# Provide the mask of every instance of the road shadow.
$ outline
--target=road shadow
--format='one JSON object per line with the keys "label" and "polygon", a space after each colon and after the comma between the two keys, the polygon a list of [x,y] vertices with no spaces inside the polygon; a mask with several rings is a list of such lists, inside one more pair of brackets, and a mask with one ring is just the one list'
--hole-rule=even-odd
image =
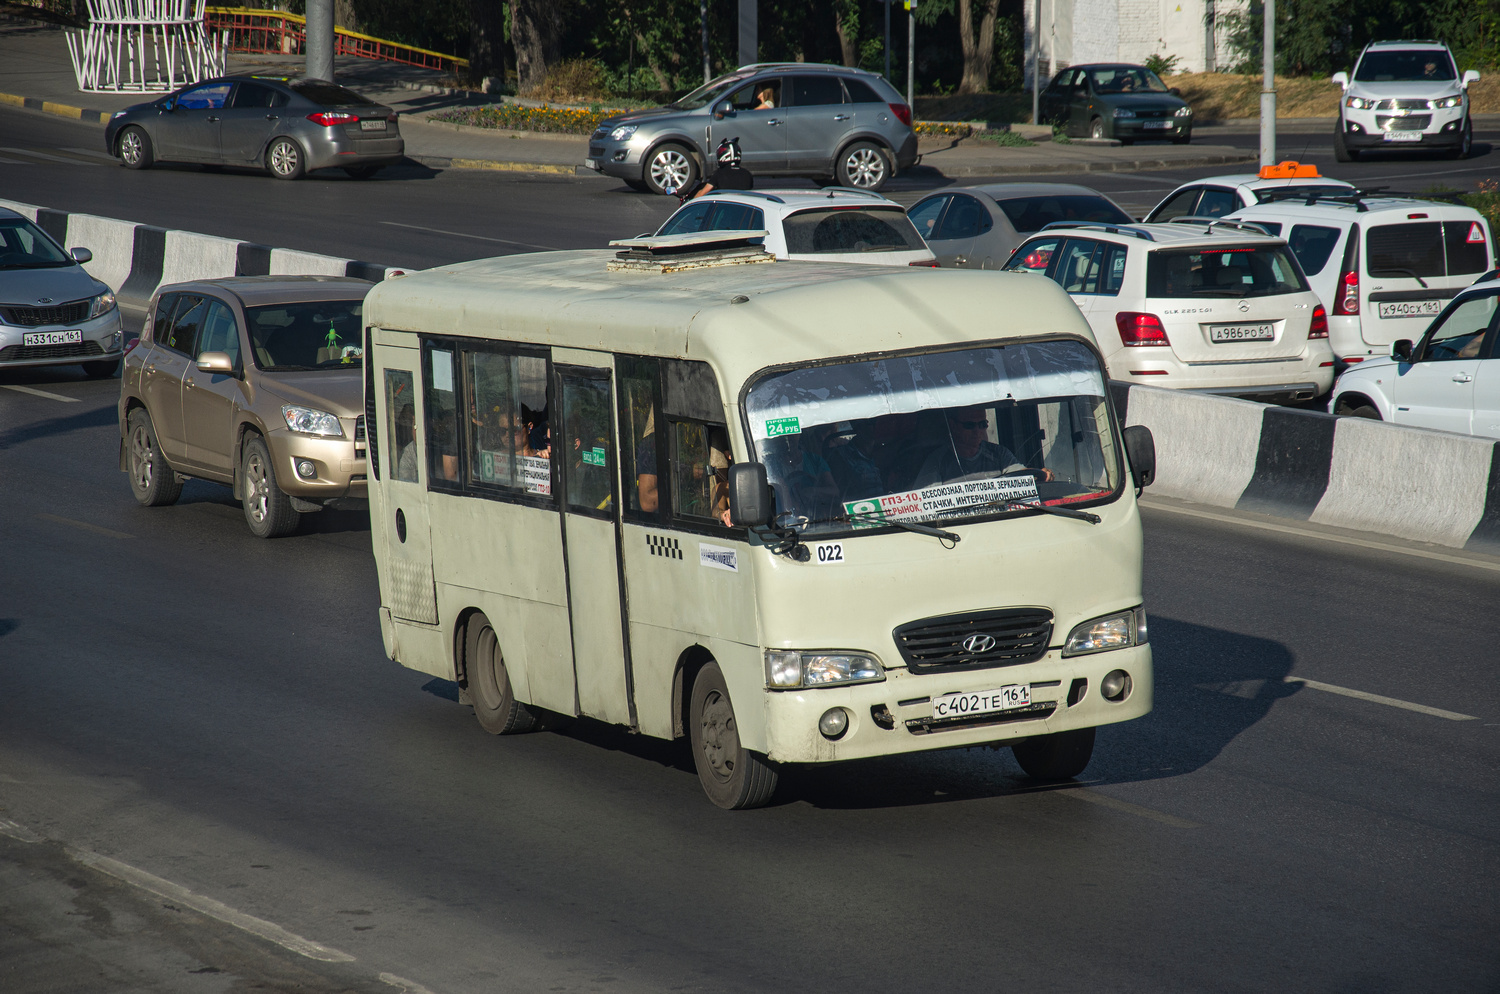
{"label": "road shadow", "polygon": [[6,618],[0,618],[0,639],[17,629],[21,623],[18,620]]}
{"label": "road shadow", "polygon": [[116,426],[118,420],[115,407],[111,405],[80,412],[76,414],[50,418],[21,425],[0,429],[0,450],[40,439],[69,434],[76,431]]}

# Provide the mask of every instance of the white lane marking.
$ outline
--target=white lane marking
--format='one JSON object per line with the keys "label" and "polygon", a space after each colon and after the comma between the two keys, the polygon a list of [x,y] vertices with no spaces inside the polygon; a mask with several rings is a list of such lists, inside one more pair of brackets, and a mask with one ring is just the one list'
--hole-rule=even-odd
{"label": "white lane marking", "polygon": [[1145,508],[1173,513],[1305,538],[1311,538],[1334,543],[1399,554],[1493,571],[1500,572],[1500,563],[1493,563],[1458,555],[1404,547],[1382,542],[1323,533],[1312,529],[1258,521],[1233,515],[1172,506],[1143,499],[1139,503]]}
{"label": "white lane marking", "polygon": [[43,390],[22,385],[0,384],[0,387],[14,391],[67,403],[79,402],[77,398],[73,398]]}
{"label": "white lane marking", "polygon": [[73,147],[62,147],[60,150],[111,162],[116,162],[120,161],[116,157],[106,153],[88,149]]}
{"label": "white lane marking", "polygon": [[5,819],[0,819],[0,834],[25,843],[37,843],[43,841],[42,837],[37,835],[18,823]]}
{"label": "white lane marking", "polygon": [[0,155],[0,164],[37,164],[37,163],[4,157]]}
{"label": "white lane marking", "polygon": [[1088,802],[1120,812],[1142,817],[1172,827],[1190,829],[1202,827],[1200,824],[1149,808],[1092,791],[1082,787],[1062,788],[1055,791],[1058,795]]}
{"label": "white lane marking", "polygon": [[65,525],[116,539],[133,539],[133,535],[117,531],[90,523],[46,513],[38,513],[37,517],[43,520]]}
{"label": "white lane marking", "polygon": [[480,240],[495,243],[511,245],[547,251],[556,250],[553,246],[540,245],[531,243],[451,231],[390,221],[381,221],[382,224],[443,235]]}
{"label": "white lane marking", "polygon": [[377,975],[379,980],[391,986],[399,988],[407,994],[435,994],[431,990],[422,985],[415,982],[387,972],[383,972]]}
{"label": "white lane marking", "polygon": [[1366,701],[1408,710],[1454,721],[1478,720],[1477,716],[1463,714],[1424,705],[1312,680],[1292,675],[1288,675],[1283,678],[1286,683],[1301,684],[1309,688]]}
{"label": "white lane marking", "polygon": [[25,148],[0,147],[0,151],[12,153],[44,160],[70,164],[94,164],[85,162],[73,157],[60,156]]}

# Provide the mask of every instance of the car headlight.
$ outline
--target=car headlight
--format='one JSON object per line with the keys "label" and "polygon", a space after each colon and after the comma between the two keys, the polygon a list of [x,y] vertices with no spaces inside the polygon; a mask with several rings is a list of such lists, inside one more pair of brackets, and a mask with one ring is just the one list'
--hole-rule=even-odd
{"label": "car headlight", "polygon": [[765,661],[768,688],[777,689],[829,686],[879,681],[884,680],[884,671],[879,661],[872,656],[859,653],[831,652],[807,652],[780,650],[766,650]]}
{"label": "car headlight", "polygon": [[1463,101],[1462,95],[1453,95],[1448,97],[1433,101],[1432,106],[1440,109],[1458,107],[1462,105]]}
{"label": "car headlight", "polygon": [[1370,109],[1374,107],[1376,101],[1368,99],[1353,96],[1349,96],[1345,102],[1347,107],[1354,109],[1361,110]]}
{"label": "car headlight", "polygon": [[339,419],[333,414],[319,410],[293,405],[282,405],[282,412],[289,429],[295,432],[326,437],[342,437],[344,433]]}
{"label": "car headlight", "polygon": [[1144,644],[1148,641],[1146,615],[1144,609],[1140,607],[1091,620],[1076,626],[1070,633],[1062,653],[1064,657],[1095,653]]}
{"label": "car headlight", "polygon": [[115,111],[111,119],[117,119],[126,115],[129,112],[125,110]]}
{"label": "car headlight", "polygon": [[1134,111],[1128,108],[1121,107],[1113,109],[1113,116],[1116,118],[1134,118],[1136,115]]}
{"label": "car headlight", "polygon": [[1176,110],[1174,116],[1179,117],[1188,117],[1192,115],[1192,110],[1190,106],[1184,105]]}
{"label": "car headlight", "polygon": [[90,318],[98,317],[107,313],[116,307],[116,299],[114,293],[106,292],[93,298],[89,314]]}
{"label": "car headlight", "polygon": [[624,125],[614,128],[609,134],[610,139],[614,141],[623,141],[631,137],[638,129],[638,125]]}

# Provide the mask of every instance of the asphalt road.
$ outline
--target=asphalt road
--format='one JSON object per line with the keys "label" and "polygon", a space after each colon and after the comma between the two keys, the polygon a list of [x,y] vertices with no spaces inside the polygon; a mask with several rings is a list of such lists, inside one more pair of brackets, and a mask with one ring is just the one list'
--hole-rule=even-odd
{"label": "asphalt road", "polygon": [[[945,752],[789,773],[774,807],[723,813],[705,800],[683,749],[591,723],[505,740],[485,735],[448,686],[383,658],[368,527],[358,514],[324,513],[297,537],[255,541],[224,489],[192,482],[175,508],[137,509],[116,466],[115,385],[64,372],[0,375],[0,543],[7,567],[0,576],[0,991],[274,990],[411,992],[911,990],[1399,992],[1497,990],[1500,856],[1500,685],[1493,679],[1500,572],[1148,509],[1146,590],[1157,669],[1157,709],[1144,720],[1104,729],[1081,786],[1038,790],[1004,751]],[[1305,680],[1469,716],[1458,720],[1298,682]]]}
{"label": "asphalt road", "polygon": [[[532,177],[495,172],[431,169],[413,164],[386,170],[371,181],[355,181],[335,171],[287,184],[255,171],[170,165],[142,172],[128,171],[104,154],[101,128],[33,112],[0,107],[0,190],[7,199],[409,268],[419,268],[514,252],[604,246],[609,240],[655,229],[677,205],[674,199],[639,194],[611,180],[592,177]],[[1439,187],[1469,191],[1482,179],[1500,176],[1500,131],[1477,133],[1474,158],[1459,163],[1425,154],[1343,164],[1333,162],[1328,135],[1323,130],[1283,132],[1278,157],[1312,161],[1326,174],[1362,185],[1416,191]],[[1250,168],[1222,167],[1128,173],[1057,174],[1059,181],[1082,182],[1107,193],[1133,213],[1144,214],[1175,186],[1188,180]],[[950,181],[929,168],[893,180],[887,192],[907,205]],[[1259,148],[1255,128],[1201,128],[1201,141]],[[965,177],[959,185],[983,184],[983,177]]]}

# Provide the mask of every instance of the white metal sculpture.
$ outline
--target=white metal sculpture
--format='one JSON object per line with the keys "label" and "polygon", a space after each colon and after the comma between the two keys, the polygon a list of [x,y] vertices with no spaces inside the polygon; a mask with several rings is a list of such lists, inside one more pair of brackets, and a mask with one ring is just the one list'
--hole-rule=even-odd
{"label": "white metal sculpture", "polygon": [[186,84],[224,74],[226,65],[226,37],[215,39],[206,31],[205,0],[87,0],[91,21],[86,32],[68,32],[67,40],[79,89],[86,92],[165,92]]}

